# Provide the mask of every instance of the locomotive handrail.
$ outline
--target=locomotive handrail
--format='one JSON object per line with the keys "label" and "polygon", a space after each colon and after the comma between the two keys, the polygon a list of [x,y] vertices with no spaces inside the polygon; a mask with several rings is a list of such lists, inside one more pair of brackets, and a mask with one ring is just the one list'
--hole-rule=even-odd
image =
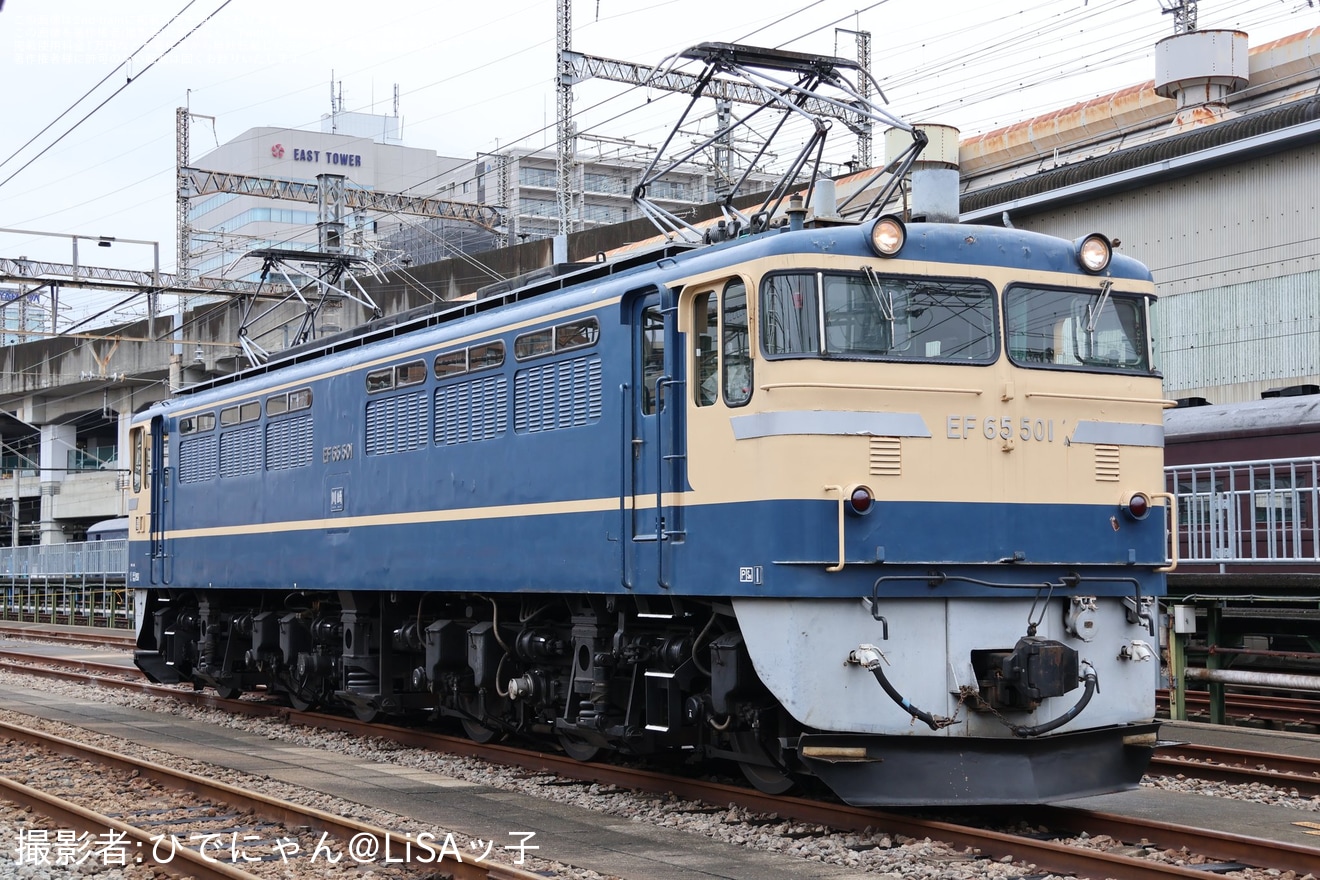
{"label": "locomotive handrail", "polygon": [[836,565],[826,566],[825,572],[839,572],[845,567],[845,506],[847,495],[845,487],[838,485],[826,485],[823,489],[827,492],[837,491],[839,495],[838,508],[838,554],[839,560]]}
{"label": "locomotive handrail", "polygon": [[1169,513],[1166,523],[1169,532],[1170,560],[1169,564],[1164,567],[1157,568],[1156,571],[1164,573],[1172,572],[1177,568],[1179,561],[1179,547],[1178,504],[1176,496],[1171,492],[1151,493],[1151,498],[1162,498],[1166,500]]}
{"label": "locomotive handrail", "polygon": [[1118,402],[1149,404],[1157,404],[1164,408],[1175,408],[1179,405],[1176,400],[1161,398],[1140,398],[1120,396],[1112,396],[1092,394],[1083,394],[1056,392],[1028,392],[1023,396],[1075,400]]}
{"label": "locomotive handrail", "polygon": [[765,384],[759,387],[765,391],[789,388],[814,388],[844,390],[883,391],[936,392],[970,394],[980,396],[985,389],[952,387],[855,384],[810,382],[784,382]]}

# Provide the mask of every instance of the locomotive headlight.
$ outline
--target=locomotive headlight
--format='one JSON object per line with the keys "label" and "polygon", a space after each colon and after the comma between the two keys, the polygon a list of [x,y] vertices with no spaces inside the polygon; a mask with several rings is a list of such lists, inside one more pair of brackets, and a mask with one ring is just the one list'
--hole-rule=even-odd
{"label": "locomotive headlight", "polygon": [[1151,504],[1149,496],[1141,492],[1134,492],[1122,502],[1121,508],[1128,517],[1137,521],[1143,520],[1149,513]]}
{"label": "locomotive headlight", "polygon": [[1108,238],[1098,233],[1093,233],[1079,240],[1075,244],[1077,258],[1080,266],[1088,272],[1097,273],[1107,268],[1112,256],[1112,246]]}
{"label": "locomotive headlight", "polygon": [[849,513],[858,516],[867,515],[874,507],[874,495],[869,487],[862,485],[855,485],[848,490],[846,501],[846,507]]}
{"label": "locomotive headlight", "polygon": [[904,245],[906,238],[906,228],[900,219],[892,215],[886,215],[878,218],[871,230],[871,245],[878,255],[889,257],[895,255]]}

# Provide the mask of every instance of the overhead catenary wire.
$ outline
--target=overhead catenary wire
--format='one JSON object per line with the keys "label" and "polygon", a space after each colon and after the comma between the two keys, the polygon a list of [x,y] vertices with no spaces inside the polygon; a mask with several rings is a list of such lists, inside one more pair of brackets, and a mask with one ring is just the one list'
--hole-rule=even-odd
{"label": "overhead catenary wire", "polygon": [[[574,117],[585,132],[605,131],[614,122],[636,118],[628,112],[614,113],[606,120],[587,119],[594,114],[598,113],[599,109],[611,104],[615,105],[635,89],[631,87],[619,94],[594,103],[575,112]],[[996,94],[1011,90],[1021,83],[1009,82],[1013,73],[1032,69],[1031,64],[1037,65],[1036,69],[1043,71],[1042,76],[1048,76],[1049,65],[1041,66],[1039,60],[1034,59],[1028,62],[1001,64],[1000,69],[1004,75],[1003,80],[994,82],[986,81],[984,85],[985,92],[975,94],[977,99],[992,97]],[[1055,17],[1061,22],[1075,22],[1088,20],[1080,16],[1096,17],[1098,7],[1117,10],[1132,7],[1132,0],[1112,5],[1092,3],[1081,7],[1071,6],[1068,10],[1056,12]],[[1011,37],[988,39],[987,46],[991,47],[1002,56],[1013,51],[1013,46],[1030,44],[1014,41]],[[1033,14],[1042,10],[1057,9],[1059,5],[1046,2],[1035,4],[1015,12],[1010,10],[1011,14]],[[791,13],[779,17],[745,35],[740,39],[747,39],[765,29],[780,24],[800,13]],[[546,44],[549,41],[541,41],[526,49],[504,54],[500,59],[492,59],[491,63],[505,61],[533,48]],[[529,140],[545,133],[552,126],[544,126],[511,143],[516,144],[524,144]],[[461,74],[437,79],[421,88],[428,88],[456,81]],[[1031,29],[1018,28],[1018,41],[1024,41],[1033,35]],[[1047,41],[1053,36],[1057,36],[1058,28],[1065,27],[1064,23],[1058,23],[1043,39]],[[636,108],[632,111],[642,117],[656,108]],[[1164,26],[1157,15],[1150,18],[1155,23],[1149,26],[1156,29]],[[954,69],[954,62],[949,59],[957,56],[951,56],[945,60],[943,69],[950,70]],[[806,36],[802,34],[779,45],[792,45]],[[964,90],[963,97],[957,99],[960,106],[969,102],[965,99],[968,92]],[[1100,46],[1112,44],[1107,42],[1097,45],[1097,50],[1093,57],[1099,58]],[[578,26],[575,31],[587,28],[595,23]],[[1233,10],[1251,6],[1249,4],[1238,4]],[[984,27],[983,23],[978,22],[968,27]],[[823,2],[819,1],[807,8],[822,6]],[[408,94],[418,94],[422,89],[412,90]],[[891,88],[890,82],[881,82],[887,88]],[[938,112],[939,105],[928,105]],[[874,4],[865,8],[870,9],[882,4]],[[996,10],[996,14],[1002,14],[1005,10]],[[474,172],[469,181],[477,178]],[[526,9],[532,8],[537,4],[530,4]],[[163,168],[160,174],[168,173]],[[475,161],[469,164],[475,168]],[[1131,32],[1130,22],[1127,33]],[[1056,38],[1052,43],[1059,44]],[[123,191],[122,187],[115,192]],[[1204,22],[1208,16],[1203,16]],[[501,141],[507,145],[509,142]]]}
{"label": "overhead catenary wire", "polygon": [[141,44],[122,61],[112,69],[99,81],[78,98],[56,117],[0,163],[1,169],[72,111],[113,76],[117,72],[125,67],[137,54],[162,33],[198,0],[188,0],[184,7],[176,13],[150,37]]}
{"label": "overhead catenary wire", "polygon": [[70,127],[3,180],[0,180],[1,189],[11,180],[43,156],[51,149],[85,122],[98,111],[125,90],[221,11],[234,0],[222,0],[221,4],[202,21],[196,25],[162,52],[135,76],[128,77],[122,85],[89,111]]}

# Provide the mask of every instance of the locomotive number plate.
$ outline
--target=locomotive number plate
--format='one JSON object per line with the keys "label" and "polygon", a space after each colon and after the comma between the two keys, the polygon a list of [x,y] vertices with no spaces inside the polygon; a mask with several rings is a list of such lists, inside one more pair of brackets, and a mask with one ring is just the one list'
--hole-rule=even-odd
{"label": "locomotive number plate", "polygon": [[1029,417],[1014,418],[1010,416],[991,416],[982,418],[974,415],[949,415],[946,419],[946,436],[950,439],[967,439],[979,436],[989,440],[1005,440],[1017,439],[1022,441],[1053,442],[1055,438],[1055,423],[1053,419],[1033,419]]}
{"label": "locomotive number plate", "polygon": [[323,462],[326,463],[344,461],[352,459],[354,454],[353,443],[323,447]]}

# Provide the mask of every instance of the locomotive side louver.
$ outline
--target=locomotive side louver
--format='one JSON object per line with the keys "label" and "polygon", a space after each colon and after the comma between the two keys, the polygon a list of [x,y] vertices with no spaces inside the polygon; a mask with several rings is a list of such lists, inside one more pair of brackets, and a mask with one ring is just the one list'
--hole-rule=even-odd
{"label": "locomotive side louver", "polygon": [[871,437],[869,453],[869,474],[877,476],[900,476],[902,467],[901,452],[901,439],[896,437]]}
{"label": "locomotive side louver", "polygon": [[1120,480],[1120,450],[1118,446],[1108,445],[1096,445],[1094,449],[1095,461],[1095,480],[1102,482],[1116,482]]}

